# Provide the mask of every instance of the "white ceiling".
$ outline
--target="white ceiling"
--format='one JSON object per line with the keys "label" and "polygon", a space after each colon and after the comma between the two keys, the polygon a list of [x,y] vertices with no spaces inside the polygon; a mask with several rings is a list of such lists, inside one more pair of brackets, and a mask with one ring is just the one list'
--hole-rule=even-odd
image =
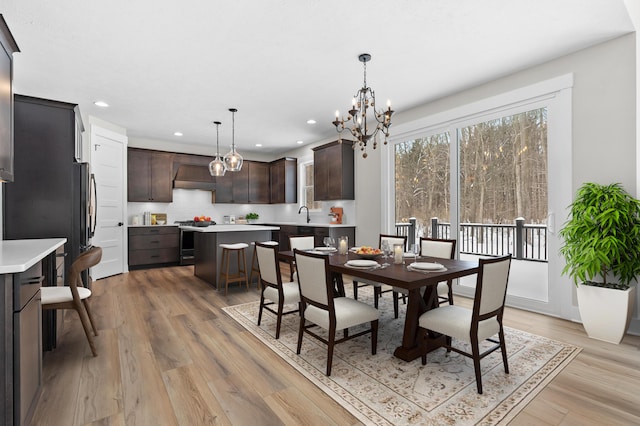
{"label": "white ceiling", "polygon": [[[315,142],[335,135],[332,122],[336,108],[345,113],[364,77],[358,55],[365,52],[373,54],[367,68],[367,82],[375,91],[381,106],[390,98],[397,113],[427,102],[633,31],[633,27],[623,0],[339,0],[195,0],[184,2],[165,0],[121,0],[99,1],[75,0],[0,0],[0,9],[22,51],[15,55],[14,86],[17,93],[79,104],[84,116],[89,114],[127,129],[129,136],[195,144],[215,146],[215,119],[223,122],[220,132],[222,153],[226,152],[231,138],[231,107],[236,107],[236,144],[240,152],[256,150],[255,143],[262,143],[264,155],[274,155],[296,148],[296,141]],[[92,104],[99,99],[111,104],[106,110]],[[318,121],[314,126],[305,122],[312,118]],[[173,136],[174,131],[184,132],[181,138]]]}

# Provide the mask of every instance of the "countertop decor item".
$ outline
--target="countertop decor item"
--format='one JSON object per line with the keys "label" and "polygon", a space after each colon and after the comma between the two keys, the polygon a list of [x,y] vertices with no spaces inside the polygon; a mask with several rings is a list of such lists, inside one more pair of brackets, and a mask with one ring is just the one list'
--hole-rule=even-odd
{"label": "countertop decor item", "polygon": [[246,218],[247,222],[251,224],[256,222],[259,218],[259,214],[251,212],[245,215],[245,220]]}
{"label": "countertop decor item", "polygon": [[[356,140],[363,154],[363,158],[367,157],[366,147],[369,141],[373,139],[372,147],[376,150],[377,144],[377,138],[380,131],[384,134],[384,144],[387,144],[393,111],[389,99],[387,102],[387,110],[376,111],[376,103],[374,90],[367,86],[366,77],[366,63],[371,60],[371,55],[367,53],[363,53],[358,56],[359,61],[363,63],[364,71],[364,81],[363,86],[355,95],[352,101],[352,107],[348,112],[348,116],[346,120],[340,117],[339,111],[336,111],[336,118],[333,123],[340,136],[344,130],[347,128]],[[347,127],[345,123],[351,121],[351,127]],[[370,124],[376,124],[373,128],[369,127]],[[369,107],[372,113],[370,115]]]}

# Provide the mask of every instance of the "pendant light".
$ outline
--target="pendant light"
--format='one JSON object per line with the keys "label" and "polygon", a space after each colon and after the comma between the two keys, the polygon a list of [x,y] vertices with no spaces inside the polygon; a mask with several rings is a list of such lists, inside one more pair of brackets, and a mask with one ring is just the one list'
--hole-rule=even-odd
{"label": "pendant light", "polygon": [[240,171],[243,163],[243,157],[236,151],[235,146],[235,113],[238,110],[234,108],[230,108],[229,110],[232,114],[232,147],[230,152],[225,155],[224,160],[225,165],[227,170],[233,172]]}
{"label": "pendant light", "polygon": [[209,171],[212,176],[224,176],[226,171],[226,167],[224,162],[222,158],[219,153],[219,125],[223,123],[216,121],[214,123],[216,126],[216,152],[214,160],[209,163]]}

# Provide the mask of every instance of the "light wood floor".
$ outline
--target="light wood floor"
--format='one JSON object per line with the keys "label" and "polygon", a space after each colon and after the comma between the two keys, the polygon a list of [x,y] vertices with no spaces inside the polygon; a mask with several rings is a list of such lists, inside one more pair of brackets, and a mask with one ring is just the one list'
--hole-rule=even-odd
{"label": "light wood floor", "polygon": [[[215,424],[246,425],[361,424],[356,419],[221,311],[222,307],[256,300],[260,297],[254,286],[249,292],[234,287],[226,297],[193,276],[193,267],[173,267],[137,271],[97,281],[94,287],[93,310],[96,315],[100,334],[96,339],[99,356],[93,358],[75,312],[65,314],[65,328],[57,349],[43,357],[44,385],[32,424],[68,425],[192,425]],[[587,339],[581,325],[510,308],[505,315],[505,325],[584,347],[583,351],[511,422],[516,425],[623,425],[640,424],[640,337],[627,335],[620,346]],[[458,298],[456,304],[468,305],[469,300]]]}

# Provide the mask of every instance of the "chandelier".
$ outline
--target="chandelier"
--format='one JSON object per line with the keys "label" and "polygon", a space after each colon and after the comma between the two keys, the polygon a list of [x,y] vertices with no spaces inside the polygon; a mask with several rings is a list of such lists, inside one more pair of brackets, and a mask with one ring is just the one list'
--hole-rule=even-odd
{"label": "chandelier", "polygon": [[233,108],[228,109],[232,114],[232,144],[231,151],[226,154],[224,158],[224,162],[227,170],[233,172],[240,171],[243,163],[243,157],[236,151],[235,146],[235,112],[237,112],[237,109]]}
{"label": "chandelier", "polygon": [[209,163],[209,171],[212,176],[224,176],[226,171],[226,167],[224,162],[222,158],[219,153],[219,125],[223,123],[217,121],[213,122],[216,126],[216,152],[214,160]]}
{"label": "chandelier", "polygon": [[348,116],[346,120],[340,117],[339,111],[336,111],[336,120],[333,122],[340,137],[341,142],[341,135],[344,130],[349,130],[352,135],[356,140],[353,146],[354,150],[357,144],[363,152],[363,158],[367,157],[366,147],[369,142],[373,139],[372,148],[376,149],[380,131],[384,136],[384,143],[386,146],[393,112],[391,109],[390,101],[387,101],[387,109],[378,111],[376,109],[375,92],[366,84],[366,63],[371,60],[371,55],[365,53],[358,56],[359,61],[363,63],[364,69],[364,83],[362,88],[358,90],[352,101],[352,107],[348,112]]}

